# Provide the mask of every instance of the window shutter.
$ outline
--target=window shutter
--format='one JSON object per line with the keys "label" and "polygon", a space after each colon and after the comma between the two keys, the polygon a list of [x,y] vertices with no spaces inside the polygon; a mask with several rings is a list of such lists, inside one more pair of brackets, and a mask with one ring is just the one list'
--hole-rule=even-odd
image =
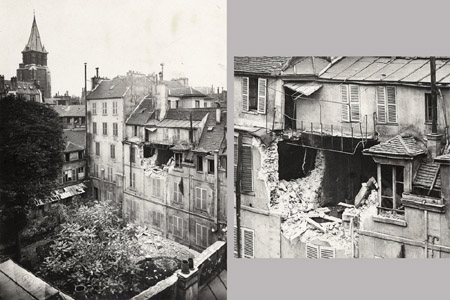
{"label": "window shutter", "polygon": [[385,91],[384,87],[377,87],[377,107],[378,123],[386,123],[386,98]]}
{"label": "window shutter", "polygon": [[247,77],[243,77],[242,80],[242,99],[243,111],[245,112],[249,111],[249,78]]}
{"label": "window shutter", "polygon": [[253,190],[252,183],[252,156],[251,147],[247,146],[243,146],[242,149],[242,169],[241,186],[243,191],[251,191]]}
{"label": "window shutter", "polygon": [[204,247],[208,247],[209,243],[208,242],[208,227],[203,227],[202,234],[202,244]]}
{"label": "window shutter", "polygon": [[320,258],[328,259],[333,258],[335,258],[335,249],[331,247],[322,247],[324,246],[320,247]]}
{"label": "window shutter", "polygon": [[201,245],[201,226],[198,224],[196,224],[196,243],[197,245]]}
{"label": "window shutter", "polygon": [[155,222],[157,221],[156,216],[156,211],[152,211],[152,216],[151,225],[152,223],[155,227],[157,223]]}
{"label": "window shutter", "polygon": [[234,178],[233,176],[234,180],[234,185],[236,189],[237,168],[238,152],[238,146],[235,142],[234,147]]}
{"label": "window shutter", "polygon": [[237,227],[234,227],[234,257],[236,258],[238,254],[238,250],[237,246],[238,248],[237,235]]}
{"label": "window shutter", "polygon": [[266,84],[267,86],[267,79],[259,78],[258,81],[258,113],[263,114],[267,113],[266,112],[266,102],[267,94],[266,96],[267,89]]}
{"label": "window shutter", "polygon": [[309,258],[319,258],[319,246],[318,246],[311,244],[306,244],[306,257]]}
{"label": "window shutter", "polygon": [[388,122],[391,123],[396,123],[397,121],[396,101],[396,92],[395,87],[389,86],[387,87],[386,88],[387,99],[388,113]]}
{"label": "window shutter", "polygon": [[341,99],[342,103],[341,108],[341,117],[342,121],[350,122],[349,115],[349,107],[348,90],[348,86],[346,85],[341,85]]}
{"label": "window shutter", "polygon": [[351,114],[351,121],[360,121],[360,107],[359,90],[359,86],[355,85],[350,85],[350,94]]}
{"label": "window shutter", "polygon": [[188,225],[188,221],[184,219],[182,219],[183,225],[182,224],[183,228],[183,236],[186,241],[188,238],[188,234],[189,230]]}
{"label": "window shutter", "polygon": [[206,209],[207,193],[206,189],[202,189],[202,204],[201,208],[204,209]]}
{"label": "window shutter", "polygon": [[253,258],[254,256],[254,235],[253,231],[249,230],[243,229],[244,242],[243,253],[243,257],[246,258]]}
{"label": "window shutter", "polygon": [[169,216],[168,232],[172,234],[173,234],[173,225],[174,219],[173,221],[173,216]]}

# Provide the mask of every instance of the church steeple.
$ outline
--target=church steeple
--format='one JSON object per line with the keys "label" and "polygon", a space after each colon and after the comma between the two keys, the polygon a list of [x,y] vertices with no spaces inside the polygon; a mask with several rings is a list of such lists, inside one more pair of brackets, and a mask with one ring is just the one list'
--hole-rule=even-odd
{"label": "church steeple", "polygon": [[44,46],[42,44],[39,32],[37,25],[35,15],[33,18],[33,22],[30,35],[28,42],[23,51],[23,52],[30,51],[35,51],[40,52],[47,53]]}

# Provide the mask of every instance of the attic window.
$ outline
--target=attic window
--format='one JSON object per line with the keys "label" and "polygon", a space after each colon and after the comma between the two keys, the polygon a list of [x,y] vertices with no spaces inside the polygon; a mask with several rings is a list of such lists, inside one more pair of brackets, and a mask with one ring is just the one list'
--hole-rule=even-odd
{"label": "attic window", "polygon": [[211,126],[207,128],[207,131],[213,131],[214,127],[215,126]]}
{"label": "attic window", "polygon": [[114,89],[115,85],[113,85],[109,88],[110,90]]}
{"label": "attic window", "polygon": [[140,112],[140,113],[144,113],[146,110],[146,108],[143,108]]}

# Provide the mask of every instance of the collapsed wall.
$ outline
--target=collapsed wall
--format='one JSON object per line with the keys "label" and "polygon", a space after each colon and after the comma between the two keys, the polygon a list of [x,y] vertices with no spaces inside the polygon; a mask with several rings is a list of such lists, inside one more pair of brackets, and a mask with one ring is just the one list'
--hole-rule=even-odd
{"label": "collapsed wall", "polygon": [[267,195],[270,195],[270,203],[275,202],[278,196],[277,191],[276,193],[279,182],[278,165],[279,158],[278,151],[278,145],[277,141],[274,141],[267,146],[264,145],[259,139],[253,138],[253,144],[252,146],[258,149],[261,155],[261,166],[260,170],[258,174],[258,179],[263,180],[265,184],[267,191]]}
{"label": "collapsed wall", "polygon": [[162,178],[166,177],[169,171],[170,166],[173,165],[173,161],[174,162],[172,158],[165,164],[161,165],[162,166],[157,165],[157,154],[155,153],[150,157],[141,159],[141,165],[144,170],[144,175],[148,177],[157,178]]}

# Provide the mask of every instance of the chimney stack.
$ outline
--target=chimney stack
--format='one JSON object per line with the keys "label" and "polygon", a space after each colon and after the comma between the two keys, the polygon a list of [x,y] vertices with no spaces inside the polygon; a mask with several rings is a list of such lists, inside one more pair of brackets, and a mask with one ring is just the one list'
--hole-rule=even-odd
{"label": "chimney stack", "polygon": [[430,67],[431,89],[432,115],[432,133],[427,135],[427,147],[430,154],[433,159],[441,154],[441,144],[442,134],[438,134],[437,127],[437,97],[436,74],[436,70],[435,57],[430,57]]}
{"label": "chimney stack", "polygon": [[99,67],[94,68],[96,69],[96,76],[98,79],[99,75]]}

